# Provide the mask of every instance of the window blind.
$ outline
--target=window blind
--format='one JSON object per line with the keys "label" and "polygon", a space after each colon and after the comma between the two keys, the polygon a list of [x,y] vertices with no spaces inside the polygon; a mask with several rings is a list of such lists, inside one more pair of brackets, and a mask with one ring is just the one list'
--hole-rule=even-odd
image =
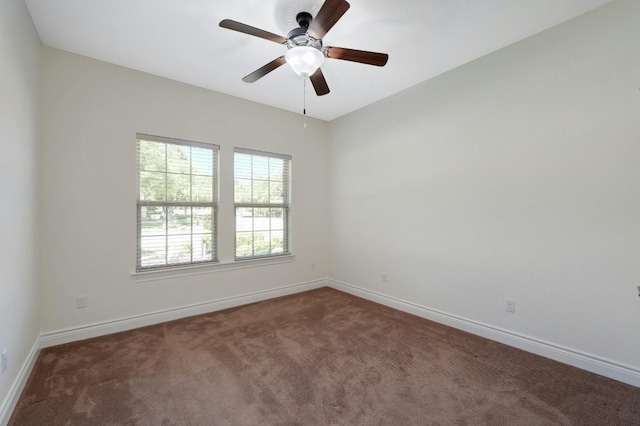
{"label": "window blind", "polygon": [[234,151],[234,194],[235,216],[235,256],[236,260],[290,254],[289,228],[291,169],[291,156],[237,148]]}
{"label": "window blind", "polygon": [[170,138],[137,134],[137,270],[175,266],[217,261],[217,246],[218,160],[219,146]]}

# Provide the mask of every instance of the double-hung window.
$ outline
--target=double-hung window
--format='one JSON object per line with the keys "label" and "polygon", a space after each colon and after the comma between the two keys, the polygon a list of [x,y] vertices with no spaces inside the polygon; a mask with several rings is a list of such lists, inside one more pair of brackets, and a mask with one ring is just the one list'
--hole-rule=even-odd
{"label": "double-hung window", "polygon": [[235,215],[235,260],[290,254],[289,239],[289,217],[291,160],[291,156],[236,148],[234,152],[234,193]]}
{"label": "double-hung window", "polygon": [[156,268],[205,263],[217,261],[217,214],[218,158],[219,146],[176,139],[137,134],[137,176],[138,188],[137,211],[137,270],[141,271]]}

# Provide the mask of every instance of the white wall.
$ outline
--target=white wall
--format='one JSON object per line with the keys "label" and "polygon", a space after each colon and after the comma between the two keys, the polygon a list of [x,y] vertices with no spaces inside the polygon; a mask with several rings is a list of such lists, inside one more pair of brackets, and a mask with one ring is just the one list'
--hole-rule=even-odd
{"label": "white wall", "polygon": [[16,391],[14,386],[22,365],[32,348],[39,333],[37,289],[37,219],[38,207],[37,203],[38,89],[38,59],[40,42],[23,1],[0,1],[0,350],[8,349],[9,362],[7,371],[0,376],[0,421],[8,408],[9,394]]}
{"label": "white wall", "polygon": [[[640,1],[621,0],[330,123],[330,277],[338,282],[399,299],[437,311],[630,367],[640,373],[640,300],[636,286],[640,284],[640,43]],[[503,311],[503,298],[516,298],[516,313]],[[388,283],[381,281],[381,272],[388,273]]]}
{"label": "white wall", "polygon": [[[325,122],[309,119],[305,130],[301,116],[50,48],[43,48],[41,62],[42,86],[41,97],[42,157],[42,269],[43,296],[41,328],[43,332],[55,331],[292,285],[322,279],[327,276],[326,234],[327,126]],[[136,232],[136,209],[135,142],[136,132],[219,144],[221,148],[221,200],[219,216],[219,241],[221,262],[231,261],[233,257],[233,205],[232,158],[234,146],[293,155],[292,226],[295,262],[137,283],[131,275],[135,268]],[[88,309],[75,309],[76,295],[89,295]]]}
{"label": "white wall", "polygon": [[[2,274],[0,306],[0,348],[9,347],[10,370],[0,377],[0,401],[6,401],[39,334],[322,279],[326,277],[440,311],[639,369],[637,328],[640,304],[635,287],[639,284],[640,144],[640,100],[639,3],[621,0],[602,9],[496,53],[329,124],[308,118],[306,130],[300,116],[49,48],[42,49],[22,1],[0,2],[1,140],[0,270]],[[135,261],[135,132],[221,144],[222,164],[220,230],[221,260],[232,260],[231,158],[234,146],[291,154],[294,160],[293,227],[294,262],[137,283],[132,276]],[[517,312],[509,315],[502,310],[503,297],[515,297]],[[75,309],[75,297],[89,294],[89,309]],[[380,272],[388,273],[389,283],[381,283]]]}

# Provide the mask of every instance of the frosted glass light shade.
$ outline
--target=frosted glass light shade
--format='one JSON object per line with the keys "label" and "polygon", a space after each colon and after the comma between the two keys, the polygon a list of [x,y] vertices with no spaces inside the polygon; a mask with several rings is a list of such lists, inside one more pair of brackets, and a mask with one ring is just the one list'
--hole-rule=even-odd
{"label": "frosted glass light shade", "polygon": [[312,75],[324,62],[324,56],[321,51],[313,47],[307,46],[298,46],[290,48],[286,53],[285,58],[287,62],[298,75],[306,78]]}

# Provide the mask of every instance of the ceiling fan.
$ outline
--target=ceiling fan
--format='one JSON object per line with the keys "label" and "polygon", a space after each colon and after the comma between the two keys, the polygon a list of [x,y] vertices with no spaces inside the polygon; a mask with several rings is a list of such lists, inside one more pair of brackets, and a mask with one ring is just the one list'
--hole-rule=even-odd
{"label": "ceiling fan", "polygon": [[299,26],[288,33],[286,38],[282,36],[235,21],[226,18],[219,23],[220,27],[262,38],[280,44],[286,45],[288,49],[284,55],[277,58],[244,77],[243,81],[251,84],[287,62],[298,75],[310,79],[317,95],[322,96],[330,92],[324,76],[320,68],[326,58],[343,60],[378,66],[383,66],[387,63],[388,54],[329,46],[323,46],[322,39],[349,8],[350,4],[344,0],[326,0],[321,7],[314,19],[309,12],[299,12],[295,18]]}

